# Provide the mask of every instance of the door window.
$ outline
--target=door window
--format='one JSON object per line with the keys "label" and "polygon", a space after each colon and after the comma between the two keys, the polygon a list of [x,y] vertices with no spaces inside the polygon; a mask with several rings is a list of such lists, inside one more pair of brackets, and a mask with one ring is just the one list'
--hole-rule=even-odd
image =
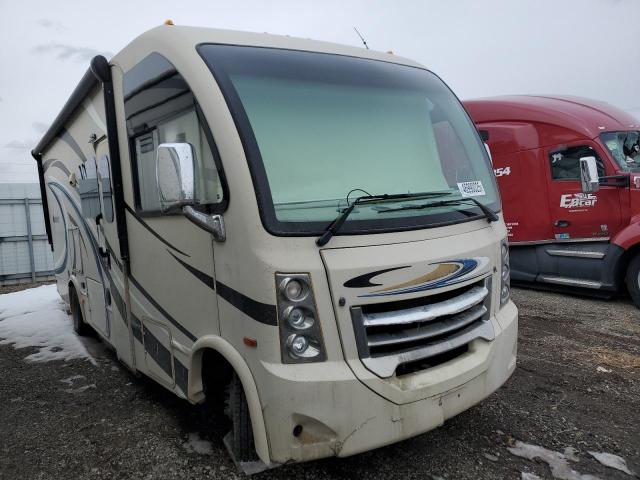
{"label": "door window", "polygon": [[90,157],[78,167],[77,188],[81,203],[82,215],[86,218],[95,219],[100,212],[100,199],[97,172],[97,165],[94,157]]}
{"label": "door window", "polygon": [[165,58],[155,52],[147,57],[125,75],[124,79],[126,124],[131,147],[133,169],[135,174],[136,202],[138,210],[145,212],[160,212],[160,205],[156,177],[156,154],[158,146],[163,143],[190,143],[195,153],[195,203],[208,212],[223,210],[227,202],[222,171],[212,137],[205,123],[194,96],[185,80]]}
{"label": "door window", "polygon": [[103,216],[106,221],[110,223],[113,221],[113,206],[112,191],[110,181],[110,170],[109,159],[107,155],[102,155],[99,159],[97,166],[98,168],[98,178],[100,183],[103,212]]}
{"label": "door window", "polygon": [[585,157],[592,156],[596,158],[597,167],[599,176],[605,176],[605,171],[603,162],[595,150],[589,146],[576,146],[560,150],[552,151],[549,156],[552,176],[553,180],[580,180],[580,158]]}

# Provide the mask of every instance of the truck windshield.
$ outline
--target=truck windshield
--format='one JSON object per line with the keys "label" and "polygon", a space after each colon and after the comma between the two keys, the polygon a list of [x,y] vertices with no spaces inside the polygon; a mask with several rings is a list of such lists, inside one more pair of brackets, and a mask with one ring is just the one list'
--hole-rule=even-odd
{"label": "truck windshield", "polygon": [[[494,177],[487,154],[473,124],[457,99],[438,77],[424,69],[381,61],[330,54],[255,47],[200,45],[198,49],[220,85],[240,133],[251,169],[264,226],[274,234],[319,234],[348,204],[348,196],[394,194],[424,192],[440,192],[452,200],[472,196],[493,210],[500,208]],[[473,220],[485,214],[471,202],[446,202],[434,209],[398,209],[381,216],[376,209],[379,205],[358,205],[340,230],[341,234],[414,229]],[[388,201],[396,206],[409,205],[425,200],[406,198]]]}
{"label": "truck windshield", "polygon": [[600,135],[601,140],[604,144],[619,166],[622,171],[628,172],[632,171],[636,172],[640,171],[640,131],[623,131],[621,132],[607,132]]}

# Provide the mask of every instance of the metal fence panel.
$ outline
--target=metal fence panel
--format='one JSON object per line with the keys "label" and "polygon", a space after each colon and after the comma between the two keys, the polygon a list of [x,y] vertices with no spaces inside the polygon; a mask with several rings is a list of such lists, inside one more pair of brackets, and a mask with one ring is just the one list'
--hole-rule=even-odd
{"label": "metal fence panel", "polygon": [[34,281],[52,277],[53,266],[53,256],[47,240],[43,212],[38,184],[28,184],[13,183],[9,184],[0,184],[0,285],[25,281]]}

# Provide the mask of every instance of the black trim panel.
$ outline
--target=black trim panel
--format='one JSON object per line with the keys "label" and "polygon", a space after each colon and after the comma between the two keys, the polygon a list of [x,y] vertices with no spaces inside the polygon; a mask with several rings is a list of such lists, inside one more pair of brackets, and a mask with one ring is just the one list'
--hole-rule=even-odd
{"label": "black trim panel", "polygon": [[205,273],[188,264],[176,256],[171,251],[167,250],[170,255],[178,262],[183,266],[191,273],[206,285],[215,291],[215,282],[213,278]]}
{"label": "black trim panel", "polygon": [[196,337],[190,332],[174,318],[163,308],[152,297],[141,285],[132,275],[129,276],[131,282],[146,299],[166,318],[181,332],[188,338],[192,341],[196,342]]}
{"label": "black trim panel", "polygon": [[266,304],[256,301],[229,287],[218,281],[216,283],[218,294],[224,299],[250,317],[259,322],[268,325],[277,326],[277,322],[276,309],[275,305]]}
{"label": "black trim panel", "polygon": [[177,252],[187,257],[190,257],[190,255],[182,251],[173,245],[163,238],[154,230],[137,214],[135,210],[131,208],[128,204],[125,204],[125,208],[127,212],[128,212],[146,229],[159,240],[166,245]]}
{"label": "black trim panel", "polygon": [[175,381],[178,387],[186,394],[188,394],[188,369],[178,360],[174,357],[174,361]]}

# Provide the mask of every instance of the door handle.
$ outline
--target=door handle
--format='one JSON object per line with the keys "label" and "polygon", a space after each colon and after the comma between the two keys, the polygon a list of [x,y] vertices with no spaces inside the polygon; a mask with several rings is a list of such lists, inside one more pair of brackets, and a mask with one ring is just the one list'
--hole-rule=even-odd
{"label": "door handle", "polygon": [[569,226],[570,226],[570,222],[566,220],[556,220],[554,224],[555,227],[565,228]]}

